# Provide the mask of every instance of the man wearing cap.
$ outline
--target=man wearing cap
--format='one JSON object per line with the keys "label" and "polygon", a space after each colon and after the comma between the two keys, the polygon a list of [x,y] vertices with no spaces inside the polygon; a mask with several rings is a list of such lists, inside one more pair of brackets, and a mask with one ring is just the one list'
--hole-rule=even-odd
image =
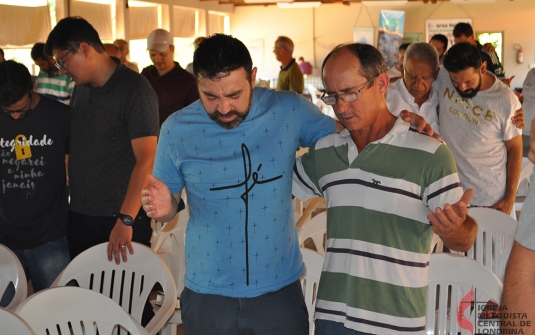
{"label": "man wearing cap", "polygon": [[161,29],[156,29],[150,33],[147,39],[147,48],[150,57],[154,65],[144,68],[141,74],[146,77],[158,96],[159,108],[160,125],[174,112],[179,110],[187,106],[199,98],[195,79],[192,74],[183,69],[179,64],[173,60],[174,56],[174,48],[172,35],[168,31]]}

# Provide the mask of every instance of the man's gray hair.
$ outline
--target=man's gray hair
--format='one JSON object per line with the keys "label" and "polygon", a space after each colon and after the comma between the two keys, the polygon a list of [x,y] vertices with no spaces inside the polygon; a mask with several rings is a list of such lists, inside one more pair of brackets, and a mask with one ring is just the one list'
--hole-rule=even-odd
{"label": "man's gray hair", "polygon": [[293,54],[294,49],[294,45],[293,41],[289,38],[285,36],[279,36],[276,41],[279,45],[281,47],[287,51],[291,54]]}
{"label": "man's gray hair", "polygon": [[407,49],[404,56],[404,67],[409,57],[413,57],[415,59],[422,61],[426,61],[430,63],[434,69],[436,74],[439,69],[439,58],[438,53],[435,47],[428,43],[423,42],[419,43],[412,43]]}

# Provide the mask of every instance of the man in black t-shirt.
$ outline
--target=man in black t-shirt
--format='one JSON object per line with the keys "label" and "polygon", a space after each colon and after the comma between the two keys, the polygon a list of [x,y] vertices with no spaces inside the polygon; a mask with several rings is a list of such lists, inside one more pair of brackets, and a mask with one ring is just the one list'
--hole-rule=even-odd
{"label": "man in black t-shirt", "polygon": [[48,288],[69,262],[69,253],[66,239],[68,212],[68,204],[66,186],[66,160],[68,156],[69,126],[69,110],[68,106],[34,92],[30,73],[24,65],[10,60],[0,64],[0,154],[1,158],[0,173],[0,243],[5,245],[16,254],[24,268],[27,278],[31,279],[34,291]]}
{"label": "man in black t-shirt", "polygon": [[68,232],[69,246],[72,258],[89,248],[100,243],[108,242],[107,258],[119,264],[121,260],[127,261],[127,251],[133,255],[132,240],[149,246],[152,233],[149,219],[141,208],[140,190],[148,184],[147,176],[152,170],[159,131],[157,96],[147,80],[141,75],[127,68],[117,59],[108,56],[96,30],[85,19],[78,17],[68,17],[59,21],[48,37],[45,48],[45,54],[54,56],[61,75],[65,74],[73,80],[76,85],[71,102],[71,133],[69,167],[70,207]]}

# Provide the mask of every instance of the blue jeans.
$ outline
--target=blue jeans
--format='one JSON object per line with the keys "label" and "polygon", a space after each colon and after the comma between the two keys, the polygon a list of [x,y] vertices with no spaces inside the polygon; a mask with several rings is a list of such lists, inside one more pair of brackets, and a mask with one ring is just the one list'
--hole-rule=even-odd
{"label": "blue jeans", "polygon": [[316,319],[315,322],[315,335],[372,335],[372,334],[356,331],[345,327],[343,323],[336,322],[328,320]]}
{"label": "blue jeans", "polygon": [[182,318],[185,335],[212,335],[216,334],[233,335],[309,335],[308,314],[299,279],[297,281],[277,291],[268,293],[252,298],[234,298],[217,295],[195,293],[186,287],[182,292],[180,299],[180,303],[182,311]]}
{"label": "blue jeans", "polygon": [[36,248],[25,250],[11,250],[16,254],[24,269],[27,279],[31,279],[34,292],[49,288],[53,282],[70,261],[68,244],[66,238],[64,237],[58,240],[49,242]]}

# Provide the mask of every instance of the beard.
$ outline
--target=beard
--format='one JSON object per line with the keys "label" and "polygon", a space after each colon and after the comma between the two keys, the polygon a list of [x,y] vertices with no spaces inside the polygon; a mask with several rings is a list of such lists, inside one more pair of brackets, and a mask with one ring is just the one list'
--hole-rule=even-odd
{"label": "beard", "polygon": [[[225,129],[230,130],[235,128],[245,120],[249,113],[249,111],[250,105],[249,108],[244,112],[240,112],[233,110],[224,115],[218,111],[209,114],[210,119],[217,123],[219,126]],[[236,114],[236,118],[230,122],[225,122],[221,120],[222,115],[223,116],[231,116]]]}
{"label": "beard", "polygon": [[466,99],[470,99],[476,96],[479,91],[481,87],[481,75],[479,75],[479,82],[477,87],[476,88],[468,89],[464,91],[459,90],[459,88],[457,87],[455,87],[457,91],[461,97]]}
{"label": "beard", "polygon": [[[247,117],[251,108],[253,95],[253,91],[251,89],[249,102],[246,110],[242,112],[234,110],[229,111],[227,114],[223,114],[218,111],[217,110],[211,113],[208,113],[209,118],[221,127],[228,130],[231,130],[239,126]],[[221,117],[226,116],[231,116],[234,115],[237,117],[235,119],[229,122],[225,122],[221,120]]]}

